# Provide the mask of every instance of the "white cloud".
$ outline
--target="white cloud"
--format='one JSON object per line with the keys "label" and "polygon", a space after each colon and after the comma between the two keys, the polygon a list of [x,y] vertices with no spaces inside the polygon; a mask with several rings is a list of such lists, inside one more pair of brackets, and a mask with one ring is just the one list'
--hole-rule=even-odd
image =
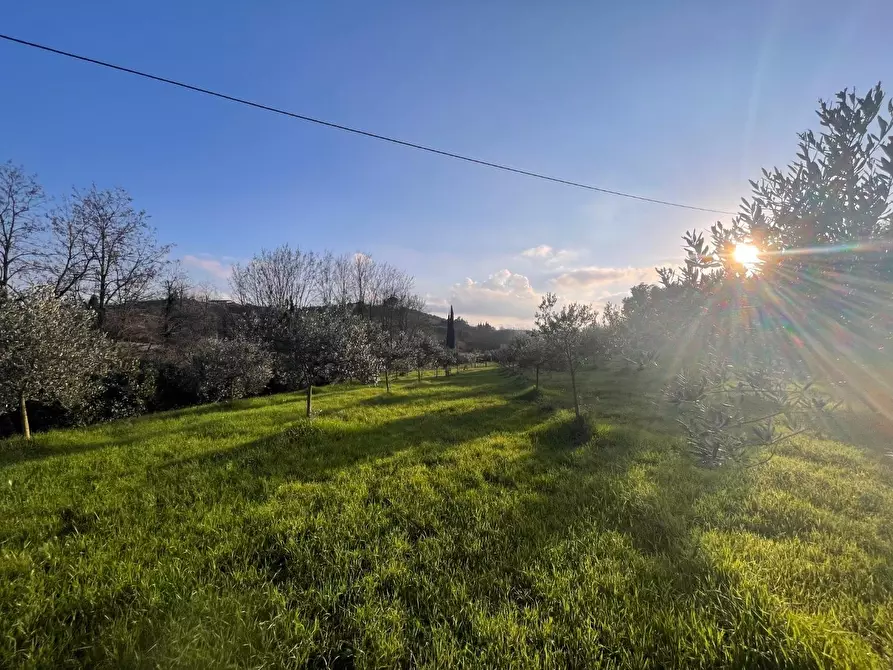
{"label": "white cloud", "polygon": [[534,290],[527,276],[504,269],[489,276],[486,280],[478,281],[468,278],[452,287],[448,299],[432,298],[428,300],[429,307],[446,311],[452,305],[456,314],[473,324],[485,321],[497,326],[522,327],[529,327],[540,301],[540,294]]}
{"label": "white cloud", "polygon": [[232,269],[232,265],[221,261],[209,256],[203,255],[199,256],[187,254],[182,259],[184,264],[191,267],[200,269],[218,279],[228,280],[231,274]]}
{"label": "white cloud", "polygon": [[[497,326],[528,328],[532,326],[534,316],[545,291],[550,290],[558,295],[561,302],[573,301],[591,304],[600,309],[608,301],[618,303],[628,294],[631,287],[642,282],[653,282],[657,276],[652,268],[636,267],[617,268],[609,267],[588,266],[573,268],[553,267],[534,277],[540,290],[536,289],[527,275],[504,269],[490,275],[487,279],[477,281],[471,278],[453,285],[447,297],[426,296],[428,309],[446,315],[451,304],[456,314],[473,324],[485,321]],[[522,252],[527,258],[555,258],[556,251],[545,244]]]}
{"label": "white cloud", "polygon": [[522,251],[520,256],[528,260],[544,262],[548,265],[557,266],[570,261],[578,257],[581,252],[564,249],[557,249],[548,245],[543,244]]}
{"label": "white cloud", "polygon": [[631,287],[643,282],[650,283],[656,281],[656,274],[652,268],[616,268],[591,266],[565,271],[553,276],[549,282],[550,288],[564,301],[573,301],[591,304],[600,310],[607,302],[619,303],[628,294]]}
{"label": "white cloud", "polygon": [[545,245],[540,245],[535,247],[527,249],[521,252],[521,255],[528,258],[546,258],[551,257],[555,250],[551,246]]}
{"label": "white cloud", "polygon": [[643,282],[654,281],[656,272],[651,268],[624,268],[582,267],[562,273],[553,278],[552,283],[557,290],[577,293],[581,291],[590,291],[616,284],[623,284],[630,286]]}

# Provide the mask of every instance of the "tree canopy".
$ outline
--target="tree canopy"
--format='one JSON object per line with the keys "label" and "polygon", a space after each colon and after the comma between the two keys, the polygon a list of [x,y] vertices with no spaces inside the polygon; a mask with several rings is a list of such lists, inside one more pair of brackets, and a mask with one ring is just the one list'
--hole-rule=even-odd
{"label": "tree canopy", "polygon": [[7,410],[17,408],[21,413],[24,435],[31,438],[26,403],[33,401],[54,402],[69,406],[89,396],[95,386],[116,360],[114,345],[95,325],[96,315],[76,302],[56,297],[52,287],[42,286],[31,289],[21,296],[0,301],[0,406]]}

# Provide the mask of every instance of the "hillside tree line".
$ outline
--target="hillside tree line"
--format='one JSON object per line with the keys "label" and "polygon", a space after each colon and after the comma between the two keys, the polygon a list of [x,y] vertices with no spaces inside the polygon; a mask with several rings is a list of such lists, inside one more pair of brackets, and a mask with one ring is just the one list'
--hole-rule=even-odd
{"label": "hillside tree line", "polygon": [[433,368],[447,370],[469,359],[437,333],[436,318],[424,313],[424,301],[414,292],[414,279],[402,270],[362,253],[339,255],[304,250],[288,244],[259,252],[246,263],[234,265],[230,281],[234,301],[217,300],[212,289],[193,284],[180,264],[170,260],[171,245],[160,244],[145,212],[136,208],[124,189],[76,189],[55,201],[47,197],[37,178],[13,163],[0,164],[0,432],[11,433],[14,425],[29,439],[33,423],[42,428],[94,422],[198,403],[229,400],[269,392],[305,390],[307,416],[312,415],[312,387],[337,381],[382,382],[387,392],[396,375]]}

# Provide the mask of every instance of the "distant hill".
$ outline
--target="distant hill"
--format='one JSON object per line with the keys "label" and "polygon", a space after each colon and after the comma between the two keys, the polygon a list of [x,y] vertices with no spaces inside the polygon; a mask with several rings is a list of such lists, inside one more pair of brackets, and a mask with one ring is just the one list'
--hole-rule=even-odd
{"label": "distant hill", "polygon": [[[455,325],[457,340],[457,345],[460,351],[483,351],[497,349],[501,346],[506,345],[516,336],[523,331],[516,329],[510,329],[496,328],[488,324],[472,325],[457,317]],[[443,342],[446,338],[447,322],[445,318],[425,313],[419,312],[420,318],[425,318],[429,320],[431,332]]]}
{"label": "distant hill", "polygon": [[[146,300],[123,307],[112,307],[107,314],[107,326],[116,338],[131,342],[148,345],[197,337],[227,337],[232,335],[240,318],[259,308],[227,300],[198,300],[187,298],[169,306],[164,299]],[[498,329],[488,324],[472,325],[457,317],[456,324],[457,344],[460,351],[482,351],[496,349],[508,343],[521,331],[513,329]],[[410,310],[409,317],[410,323],[430,333],[442,341],[446,340],[447,319],[419,310]]]}

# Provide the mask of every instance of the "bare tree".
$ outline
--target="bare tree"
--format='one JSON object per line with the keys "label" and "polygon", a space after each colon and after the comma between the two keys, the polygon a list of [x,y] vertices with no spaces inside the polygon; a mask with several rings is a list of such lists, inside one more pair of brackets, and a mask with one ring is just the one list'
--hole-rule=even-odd
{"label": "bare tree", "polygon": [[148,225],[148,217],[144,211],[134,209],[131,196],[122,189],[99,190],[94,186],[85,193],[75,193],[74,210],[76,219],[82,226],[85,249],[90,260],[80,288],[91,294],[91,303],[97,311],[100,325],[104,324],[108,306],[115,304],[127,304],[143,299],[163,269],[171,245],[157,245],[154,230]]}
{"label": "bare tree", "polygon": [[375,270],[375,263],[371,256],[364,253],[358,252],[353,255],[352,262],[352,279],[354,300],[360,312],[364,312],[372,294],[372,286]]}
{"label": "bare tree", "polygon": [[217,289],[211,284],[202,282],[195,284],[178,259],[168,264],[153,292],[153,297],[160,302],[160,314],[152,310],[142,316],[153,324],[152,341],[159,340],[163,344],[170,347],[197,346],[197,342],[201,339],[232,335],[230,323],[226,323],[227,309],[215,306],[214,303],[218,296]]}
{"label": "bare tree", "polygon": [[333,278],[336,302],[341,306],[345,306],[350,303],[354,293],[353,286],[353,260],[351,256],[347,255],[340,255],[334,259],[333,272]]}
{"label": "bare tree", "polygon": [[235,298],[243,304],[283,309],[292,307],[300,309],[311,304],[315,288],[315,276],[318,263],[316,255],[312,252],[305,252],[286,244],[271,251],[265,249],[255,256],[245,265],[237,264],[233,266],[231,284]]}
{"label": "bare tree", "polygon": [[337,293],[336,272],[336,259],[332,253],[328,251],[317,257],[316,269],[314,279],[314,298],[317,303],[324,306],[329,306],[335,303]]}
{"label": "bare tree", "polygon": [[414,285],[414,278],[406,272],[387,263],[376,265],[376,270],[372,275],[373,281],[370,302],[370,315],[373,305],[375,309],[375,317],[387,331],[401,330],[406,331],[414,331],[419,319],[415,318],[414,312],[424,310],[424,300],[419,296],[413,293]]}
{"label": "bare tree", "polygon": [[369,319],[371,320],[376,312],[376,308],[380,306],[389,295],[387,288],[391,279],[390,275],[394,269],[388,263],[379,263],[370,258],[370,270],[368,274],[368,288],[366,305]]}
{"label": "bare tree", "polygon": [[397,294],[401,271],[388,263],[378,263],[372,260],[372,271],[369,278],[369,294],[368,301],[371,306],[379,306],[387,299]]}
{"label": "bare tree", "polygon": [[175,261],[168,268],[161,280],[159,292],[163,301],[163,305],[159,329],[162,342],[168,344],[178,339],[189,324],[190,316],[184,306],[189,297],[191,289],[188,273],[184,270],[180,261]]}
{"label": "bare tree", "polygon": [[43,190],[35,176],[26,174],[21,167],[8,162],[0,165],[0,294],[5,293],[15,277],[31,269],[37,254],[38,242],[37,238],[45,228],[41,210],[45,200]]}
{"label": "bare tree", "polygon": [[72,199],[65,196],[61,201],[49,214],[49,239],[46,251],[39,258],[37,268],[41,281],[53,286],[56,297],[63,297],[69,293],[80,294],[81,285],[93,259],[87,244],[86,225]]}

